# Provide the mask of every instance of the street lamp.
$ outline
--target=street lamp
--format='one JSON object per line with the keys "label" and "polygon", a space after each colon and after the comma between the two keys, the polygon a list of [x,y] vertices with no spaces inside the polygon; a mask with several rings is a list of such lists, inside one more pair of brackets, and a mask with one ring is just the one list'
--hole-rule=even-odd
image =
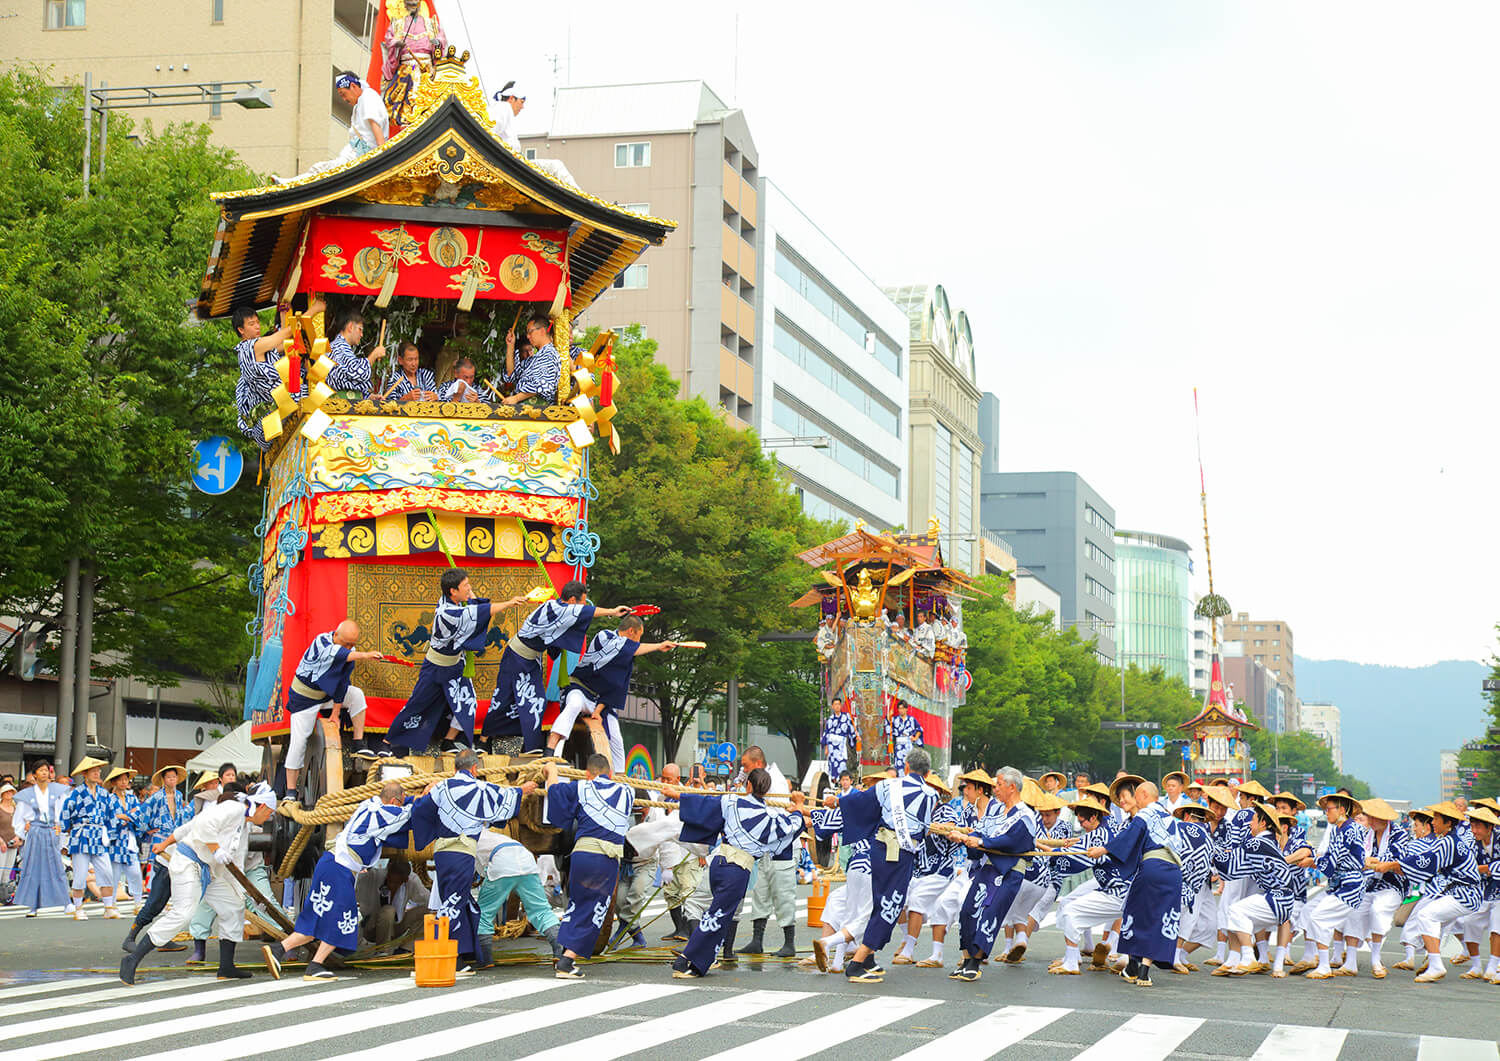
{"label": "street lamp", "polygon": [[96,110],[100,115],[100,147],[99,172],[103,175],[107,142],[108,114],[109,110],[194,105],[218,105],[227,101],[249,110],[272,108],[271,90],[261,87],[260,80],[186,83],[170,85],[111,87],[105,84],[95,89],[91,72],[84,75],[85,105],[85,131],[83,165],[83,198],[89,198],[93,116]]}

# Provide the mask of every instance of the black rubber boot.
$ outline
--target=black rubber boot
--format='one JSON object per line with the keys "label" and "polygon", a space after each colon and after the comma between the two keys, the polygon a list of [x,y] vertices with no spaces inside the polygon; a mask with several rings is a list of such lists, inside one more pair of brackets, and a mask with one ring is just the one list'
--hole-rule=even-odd
{"label": "black rubber boot", "polygon": [[554,959],[554,961],[563,954],[563,949],[559,942],[559,926],[554,925],[542,933],[543,937],[547,940],[551,947]]}
{"label": "black rubber boot", "polygon": [[134,985],[136,971],[141,961],[155,948],[149,936],[137,942],[133,951],[122,959],[119,973],[122,983],[129,985]]}
{"label": "black rubber boot", "polygon": [[185,962],[189,965],[200,965],[207,964],[206,953],[206,940],[202,940],[194,939],[193,948],[189,957]]}
{"label": "black rubber boot", "polygon": [[738,949],[738,953],[747,954],[764,954],[764,944],[763,940],[768,918],[760,918],[753,921],[753,932],[751,940],[745,946]]}
{"label": "black rubber boot", "polygon": [[737,933],[738,921],[730,921],[728,926],[721,950],[720,960],[727,963],[735,961],[734,941]]}
{"label": "black rubber boot", "polygon": [[793,957],[797,954],[795,939],[795,926],[783,926],[784,940],[783,946],[779,950],[775,952],[775,956],[786,958]]}
{"label": "black rubber boot", "polygon": [[671,932],[661,937],[663,941],[674,941],[685,942],[688,936],[686,928],[686,920],[681,907],[671,907],[668,911],[672,921],[673,927]]}
{"label": "black rubber boot", "polygon": [[122,950],[128,954],[133,952],[137,944],[138,927],[132,925],[131,929],[122,944]]}
{"label": "black rubber boot", "polygon": [[493,938],[479,938],[477,946],[477,955],[475,963],[475,969],[484,969],[493,966]]}
{"label": "black rubber boot", "polygon": [[252,978],[252,973],[248,970],[240,969],[235,966],[235,941],[220,939],[219,944],[219,961],[217,973],[217,980],[235,980]]}

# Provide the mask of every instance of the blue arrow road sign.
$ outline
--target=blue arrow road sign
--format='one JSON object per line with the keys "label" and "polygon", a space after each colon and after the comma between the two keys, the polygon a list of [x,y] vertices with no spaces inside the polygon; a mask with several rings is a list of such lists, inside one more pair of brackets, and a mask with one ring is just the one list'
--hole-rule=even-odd
{"label": "blue arrow road sign", "polygon": [[1257,766],[1257,760],[1251,758],[1249,767],[1251,771],[1255,770]]}
{"label": "blue arrow road sign", "polygon": [[192,478],[193,485],[205,494],[218,495],[226,493],[236,485],[243,472],[244,462],[242,454],[230,444],[226,437],[214,436],[194,444],[195,456],[195,468]]}
{"label": "blue arrow road sign", "polygon": [[1151,736],[1151,748],[1159,750],[1165,748],[1165,738],[1159,734]]}
{"label": "blue arrow road sign", "polygon": [[1135,743],[1138,751],[1144,752],[1148,750],[1150,746],[1150,737],[1144,734],[1136,736]]}

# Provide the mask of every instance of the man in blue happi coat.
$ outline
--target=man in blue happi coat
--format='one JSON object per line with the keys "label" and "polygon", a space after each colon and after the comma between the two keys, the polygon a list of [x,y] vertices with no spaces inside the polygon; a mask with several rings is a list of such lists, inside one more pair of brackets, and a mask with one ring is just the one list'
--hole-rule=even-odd
{"label": "man in blue happi coat", "polygon": [[1165,804],[1160,801],[1158,788],[1150,781],[1141,781],[1134,790],[1135,811],[1127,827],[1105,844],[1102,851],[1132,877],[1123,907],[1119,949],[1129,959],[1121,975],[1128,983],[1149,987],[1151,964],[1174,965],[1182,908],[1182,855],[1187,845],[1178,837],[1178,824]]}
{"label": "man in blue happi coat", "polygon": [[542,603],[531,612],[505,646],[499,664],[496,685],[482,730],[483,738],[521,735],[525,752],[543,751],[542,720],[547,685],[542,659],[544,653],[557,661],[562,653],[581,654],[590,624],[595,614],[625,616],[630,612],[629,605],[602,609],[588,601],[585,584],[576,580],[564,584],[559,599]]}
{"label": "man in blue happi coat", "polygon": [[347,617],[335,629],[315,636],[298,664],[287,692],[286,710],[290,729],[285,764],[285,795],[294,799],[301,770],[305,766],[308,744],[319,716],[336,718],[341,710],[350,717],[354,755],[370,755],[364,744],[365,693],[351,682],[355,663],[362,660],[377,660],[383,658],[380,652],[353,650],[360,636],[359,625]]}
{"label": "man in blue happi coat", "polygon": [[1034,811],[1020,799],[1025,778],[1017,768],[1005,766],[996,774],[993,789],[995,799],[975,829],[962,840],[971,850],[971,885],[960,911],[960,941],[964,958],[949,978],[970,982],[979,980],[984,959],[991,953],[1005,917],[1022,885],[1029,862],[1022,856],[1035,849],[1037,834],[1043,829]]}
{"label": "man in blue happi coat", "polygon": [[874,842],[871,846],[873,911],[852,959],[845,964],[845,975],[850,982],[873,983],[882,981],[885,970],[874,961],[874,955],[888,943],[905,901],[917,854],[923,844],[938,803],[937,793],[923,782],[931,767],[927,751],[916,747],[906,758],[906,774],[882,780],[868,789],[825,799],[826,806],[839,806],[846,828],[855,833],[874,833]]}
{"label": "man in blue happi coat", "polygon": [[625,767],[623,739],[617,716],[623,710],[636,657],[660,651],[669,651],[676,647],[676,642],[641,643],[644,628],[641,618],[627,614],[621,620],[617,631],[604,631],[596,635],[574,669],[562,699],[562,709],[554,723],[549,739],[553,754],[563,745],[580,715],[589,714],[600,718],[609,743],[612,771],[623,774]]}
{"label": "man in blue happi coat", "polygon": [[[453,567],[442,574],[440,582],[441,596],[435,607],[431,636],[415,687],[405,705],[391,723],[384,744],[377,754],[383,757],[423,749],[435,738],[444,719],[450,720],[442,746],[444,751],[456,751],[460,733],[466,746],[472,743],[477,700],[471,677],[465,674],[465,651],[483,651],[494,607],[489,600],[475,597],[467,571]],[[524,598],[517,597],[498,606],[499,610],[519,604]]]}
{"label": "man in blue happi coat", "polygon": [[820,740],[825,752],[827,764],[827,774],[830,779],[837,779],[849,766],[852,757],[857,763],[860,740],[852,709],[846,711],[842,700],[836,697],[831,701],[829,714],[824,723]]}
{"label": "man in blue happi coat", "polygon": [[560,782],[555,764],[548,764],[545,774],[546,796],[544,820],[547,824],[574,831],[574,841],[568,869],[568,905],[559,929],[558,942],[564,951],[555,964],[557,979],[583,979],[575,960],[593,952],[615,891],[626,833],[633,820],[634,791],[610,779],[608,759],[598,753],[588,756],[585,778]]}

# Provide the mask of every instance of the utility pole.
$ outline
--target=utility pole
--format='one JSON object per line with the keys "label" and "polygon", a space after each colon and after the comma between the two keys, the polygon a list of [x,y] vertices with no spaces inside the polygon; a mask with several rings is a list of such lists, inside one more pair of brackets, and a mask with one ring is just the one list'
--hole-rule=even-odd
{"label": "utility pole", "polygon": [[62,616],[62,634],[59,655],[58,698],[54,757],[59,773],[70,770],[73,762],[74,682],[74,668],[76,660],[77,606],[80,560],[75,554],[69,561],[63,589]]}

